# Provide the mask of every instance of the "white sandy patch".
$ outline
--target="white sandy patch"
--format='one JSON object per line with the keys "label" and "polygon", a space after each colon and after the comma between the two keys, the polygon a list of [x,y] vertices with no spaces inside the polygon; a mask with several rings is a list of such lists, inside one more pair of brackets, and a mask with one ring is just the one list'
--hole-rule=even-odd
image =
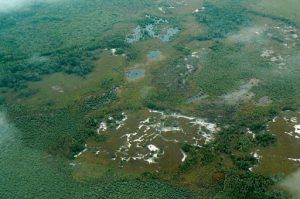
{"label": "white sandy patch", "polygon": [[[251,155],[259,161],[261,161],[259,160],[263,157],[258,154],[259,150],[254,151],[256,152],[251,152],[250,155]],[[257,165],[253,165],[255,166],[249,168],[249,171],[253,171],[253,168]]]}
{"label": "white sandy patch", "polygon": [[272,50],[263,50],[261,54],[261,57],[266,58],[267,58],[271,57],[274,53],[274,51]]}
{"label": "white sandy patch", "polygon": [[294,126],[295,132],[295,133],[300,134],[300,125],[296,125]]}
{"label": "white sandy patch", "polygon": [[98,127],[97,132],[99,135],[101,131],[103,132],[107,130],[107,126],[106,122],[100,122],[99,129]]}
{"label": "white sandy patch", "polygon": [[192,52],[191,57],[198,58],[200,58],[199,53],[200,52]]}
{"label": "white sandy patch", "polygon": [[53,91],[59,92],[60,93],[64,93],[64,91],[60,86],[56,85],[51,87]]}
{"label": "white sandy patch", "polygon": [[201,10],[197,9],[196,9],[192,12],[195,13],[197,13]]}
{"label": "white sandy patch", "polygon": [[146,147],[152,152],[160,151],[159,150],[159,148],[152,144],[151,144]]}
{"label": "white sandy patch", "polygon": [[181,114],[175,113],[173,113],[169,116],[176,118],[183,118],[189,120],[195,120],[196,118],[195,117],[187,116]]}
{"label": "white sandy patch", "polygon": [[291,117],[290,121],[293,123],[297,123],[298,122],[297,117]]}
{"label": "white sandy patch", "polygon": [[118,49],[113,48],[112,50],[111,48],[111,52],[113,56],[116,56],[116,54],[115,54],[117,50]]}
{"label": "white sandy patch", "polygon": [[162,115],[164,115],[164,112],[156,110],[154,110],[150,109],[149,112],[152,113],[158,113]]}
{"label": "white sandy patch", "polygon": [[163,132],[179,131],[181,131],[183,130],[179,127],[162,127],[161,130]]}
{"label": "white sandy patch", "polygon": [[187,156],[187,155],[181,148],[180,150],[183,156],[181,160],[181,162],[184,162],[186,160]]}
{"label": "white sandy patch", "polygon": [[252,137],[254,140],[256,136],[255,133],[253,133],[248,127],[247,129],[247,133],[252,136]]}
{"label": "white sandy patch", "polygon": [[125,121],[129,118],[128,117],[125,113],[124,111],[122,114],[123,118],[124,117],[121,121],[117,121],[115,122],[119,125],[116,127],[117,130],[124,126],[125,125]]}
{"label": "white sandy patch", "polygon": [[152,158],[148,158],[144,160],[150,164],[156,163],[155,160],[155,158],[154,157],[150,157]]}
{"label": "white sandy patch", "polygon": [[158,10],[165,14],[165,11],[163,7],[158,7]]}
{"label": "white sandy patch", "polygon": [[83,151],[79,152],[78,154],[74,155],[74,158],[78,158],[80,156],[85,152],[88,150],[87,147],[86,143],[85,145],[85,149],[84,147]]}
{"label": "white sandy patch", "polygon": [[298,162],[300,162],[300,159],[292,158],[288,158],[288,160]]}
{"label": "white sandy patch", "polygon": [[68,164],[73,167],[77,165],[76,164],[72,162]]}
{"label": "white sandy patch", "polygon": [[[162,111],[154,110],[149,110],[149,114],[146,119],[142,118],[137,124],[136,128],[130,130],[126,127],[126,131],[134,131],[134,133],[125,133],[123,129],[117,129],[118,133],[122,133],[120,136],[122,144],[119,147],[115,152],[115,160],[119,159],[124,163],[128,161],[142,160],[150,164],[158,163],[160,158],[164,155],[165,151],[168,151],[168,148],[174,144],[179,145],[176,143],[186,142],[192,145],[201,147],[201,144],[206,144],[214,139],[214,135],[219,129],[217,125],[204,119],[185,115],[178,113],[166,113]],[[165,126],[165,119],[170,119],[176,123],[176,126]],[[189,126],[195,130],[192,131],[184,132],[184,124]],[[181,152],[179,147],[177,152],[182,153],[183,157],[180,161],[185,161],[186,155]],[[123,122],[129,118],[126,116],[122,121]],[[157,146],[156,140],[159,141]],[[123,113],[124,117],[127,114]],[[165,144],[161,143],[165,142]]]}

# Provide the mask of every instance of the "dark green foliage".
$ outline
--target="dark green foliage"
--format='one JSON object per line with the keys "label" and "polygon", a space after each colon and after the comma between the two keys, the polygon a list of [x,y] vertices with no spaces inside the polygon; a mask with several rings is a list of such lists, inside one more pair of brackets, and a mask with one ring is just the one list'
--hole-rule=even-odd
{"label": "dark green foliage", "polygon": [[250,130],[255,132],[259,132],[266,129],[266,124],[262,121],[254,121],[250,124],[249,125]]}
{"label": "dark green foliage", "polygon": [[264,132],[265,133],[260,133],[256,135],[256,140],[257,144],[261,146],[266,147],[275,143],[276,143],[277,139],[274,135],[270,133]]}
{"label": "dark green foliage", "polygon": [[197,150],[197,147],[194,146],[186,143],[184,143],[181,148],[185,153],[188,153],[195,154]]}
{"label": "dark green foliage", "polygon": [[215,160],[216,154],[214,150],[211,145],[206,145],[200,148],[199,147],[184,143],[181,148],[186,154],[187,152],[187,157],[186,161],[182,163],[179,167],[179,170],[182,172],[186,172],[198,163],[200,162],[202,166],[203,165],[207,165],[211,163]]}
{"label": "dark green foliage", "polygon": [[[254,52],[245,52],[242,44],[230,44],[220,41],[213,42],[208,51],[209,53],[205,57],[201,58],[206,60],[203,63],[203,68],[192,75],[194,82],[196,82],[203,92],[211,96],[220,96],[229,93],[238,89],[242,82],[248,79],[248,80],[256,76],[256,71],[255,73],[254,68],[260,68],[260,63]],[[242,65],[239,63],[243,63]]]}
{"label": "dark green foliage", "polygon": [[70,155],[73,157],[73,156],[84,149],[84,145],[83,144],[79,142],[74,142],[76,143],[72,143],[70,147],[71,153]]}
{"label": "dark green foliage", "polygon": [[191,54],[191,50],[185,47],[178,45],[174,47],[177,49],[175,50],[181,51],[179,52],[184,53],[182,54],[186,56]]}
{"label": "dark green foliage", "polygon": [[83,57],[82,52],[77,50],[72,52],[65,52],[55,55],[55,54],[45,57],[42,56],[38,58],[37,57],[35,61],[28,59],[18,61],[14,61],[5,63],[5,66],[1,68],[0,73],[0,87],[7,87],[11,88],[20,89],[26,87],[26,81],[39,81],[42,75],[50,74],[56,72],[64,72],[68,74],[76,74],[81,76],[85,75],[91,71],[93,67],[91,63],[87,58]]}
{"label": "dark green foliage", "polygon": [[136,58],[136,53],[125,41],[124,36],[114,35],[99,41],[99,45],[91,44],[88,46],[84,46],[83,48],[79,48],[60,50],[62,49],[52,52],[38,56],[40,57],[17,60],[12,60],[9,62],[5,62],[5,67],[0,68],[0,87],[7,87],[11,88],[20,89],[26,87],[26,81],[39,81],[43,75],[50,74],[56,72],[64,72],[68,74],[75,74],[80,76],[84,76],[92,71],[93,67],[94,67],[92,62],[96,57],[93,51],[100,48],[102,49],[107,48],[117,48],[117,53],[120,54],[124,53],[126,50],[127,57],[130,61]]}
{"label": "dark green foliage", "polygon": [[153,25],[162,23],[166,23],[167,19],[163,17],[159,16],[157,16],[150,14],[145,14],[145,17],[142,18],[137,21],[137,25],[142,26],[140,27],[144,28],[148,25]]}
{"label": "dark green foliage", "polygon": [[[74,3],[70,1],[61,3],[59,6],[57,4],[37,3],[29,9],[10,13],[0,13],[0,33],[1,39],[0,44],[2,48],[0,50],[0,87],[7,87],[17,89],[21,89],[26,87],[26,82],[31,81],[39,81],[43,75],[61,72],[83,76],[91,72],[94,66],[93,61],[98,58],[99,52],[94,50],[108,48],[116,48],[118,55],[128,51],[128,59],[132,60],[136,57],[135,53],[125,41],[125,37],[123,33],[115,33],[104,34],[110,36],[102,36],[103,33],[111,29],[114,23],[121,19],[129,20],[129,13],[124,11],[124,7],[128,10],[139,10],[144,6],[150,4],[146,1],[135,2],[130,7],[124,2],[120,2],[116,0],[117,4],[106,1],[87,1]],[[65,15],[67,9],[68,16]],[[111,13],[109,10],[115,10]]]}
{"label": "dark green foliage", "polygon": [[240,113],[242,112],[236,114],[235,119],[237,126],[248,128],[255,133],[258,133],[265,130],[267,122],[271,120],[278,112],[276,107],[265,107],[263,108],[255,108],[250,111],[244,113]]}
{"label": "dark green foliage", "polygon": [[124,49],[129,48],[129,44],[125,41],[125,37],[121,35],[115,35],[104,39],[102,43],[103,43],[102,46],[108,48],[116,48],[121,50]]}
{"label": "dark green foliage", "polygon": [[246,10],[239,2],[235,1],[228,1],[224,4],[220,2],[220,5],[206,2],[202,5],[206,8],[196,15],[199,22],[205,24],[208,28],[206,35],[200,35],[197,39],[201,41],[220,38],[224,38],[230,33],[238,31],[241,27],[246,25],[250,22],[250,18],[247,14]]}
{"label": "dark green foliage", "polygon": [[127,51],[126,55],[129,61],[134,60],[137,58],[138,54],[135,50],[131,48],[131,49]]}
{"label": "dark green foliage", "polygon": [[284,75],[275,76],[265,79],[265,81],[258,87],[253,90],[260,95],[263,92],[266,96],[266,94],[275,100],[287,100],[295,98],[295,96],[298,96],[299,91],[299,87],[297,81],[294,80],[299,77],[299,73],[300,72],[296,71],[295,72],[286,74],[283,76]]}
{"label": "dark green foliage", "polygon": [[260,12],[251,10],[246,11],[250,14],[261,17],[263,17],[271,19],[275,21],[279,21],[284,23],[288,25],[297,26],[297,23],[295,21],[282,17],[273,15]]}
{"label": "dark green foliage", "polygon": [[[257,140],[257,136],[263,135],[268,137],[270,139],[268,144],[275,144],[274,139],[268,136],[270,134],[265,132],[267,122],[271,120],[277,113],[277,108],[273,107],[265,107],[263,108],[259,107],[247,112],[237,112],[235,116],[230,120],[226,121],[230,123],[230,126],[222,129],[217,135],[213,145],[216,151],[220,153],[224,153],[229,155],[236,150],[240,151],[247,152],[253,147],[259,145],[267,144],[264,138],[260,139],[259,137],[260,141]],[[252,139],[252,135],[246,134],[249,128],[256,135],[256,139]],[[264,134],[269,134],[265,135]]]}
{"label": "dark green foliage", "polygon": [[251,199],[271,199],[274,195],[274,199],[285,198],[283,194],[279,192],[275,192],[269,189],[270,186],[274,185],[274,181],[272,181],[269,177],[265,177],[251,172],[242,172],[233,170],[228,172],[227,171],[223,185],[222,191],[219,192],[215,198],[226,199],[240,199],[244,198]]}
{"label": "dark green foliage", "polygon": [[231,128],[223,129],[219,132],[214,142],[213,143],[215,150],[220,153],[231,154],[232,150],[232,145],[234,145],[234,142],[239,134],[240,134],[240,130],[238,128],[232,127]]}
{"label": "dark green foliage", "polygon": [[0,169],[1,173],[0,184],[0,188],[1,198],[38,198],[42,199],[55,198],[72,198],[76,199],[89,198],[101,199],[108,198],[161,198],[163,199],[170,198],[180,199],[185,198],[191,199],[196,197],[193,192],[184,188],[171,185],[162,181],[150,179],[144,180],[140,180],[133,178],[120,178],[116,177],[115,173],[111,172],[98,179],[75,180],[72,174],[72,167],[63,160],[58,157],[49,156],[42,152],[22,145],[16,137],[13,143],[10,139],[2,146],[2,152],[0,155]]}
{"label": "dark green foliage", "polygon": [[292,103],[290,104],[289,104],[283,107],[282,110],[283,111],[297,111],[299,109],[300,105],[298,104]]}
{"label": "dark green foliage", "polygon": [[199,152],[199,148],[195,146],[185,143],[184,143],[181,148],[184,152],[188,154],[187,158],[181,165],[180,163],[179,170],[181,172],[185,172],[192,168],[194,165],[198,163],[198,154],[200,154]]}
{"label": "dark green foliage", "polygon": [[26,88],[22,90],[18,93],[18,97],[21,98],[26,98],[31,96],[37,93],[39,91],[35,89]]}
{"label": "dark green foliage", "polygon": [[[109,114],[114,120],[105,120],[112,129],[124,116],[116,113],[132,107],[145,108],[134,104],[130,99],[125,103],[114,103],[117,99],[116,88],[122,80],[109,79],[99,80],[102,93],[91,93],[65,108],[55,109],[55,102],[45,99],[46,107],[33,107],[34,110],[28,110],[17,104],[9,107],[10,117],[17,129],[16,140],[10,141],[2,149],[0,167],[3,171],[0,180],[0,197],[9,198],[195,198],[192,193],[184,189],[172,186],[157,180],[160,176],[155,172],[147,172],[142,175],[141,180],[124,178],[112,179],[115,175],[110,168],[112,175],[90,181],[74,181],[71,175],[78,168],[68,165],[74,155],[83,150],[88,139],[91,138],[98,142],[106,141],[110,135],[97,134],[96,130],[99,124],[99,117],[92,117],[100,113],[102,122]],[[113,35],[111,31],[119,31],[119,27],[116,23],[122,22],[126,25],[136,21],[131,16],[137,16],[142,9],[151,9],[152,2],[145,0],[76,1],[67,0],[67,6],[63,3],[54,9],[53,5],[33,5],[34,9],[14,14],[0,14],[0,87],[20,89],[17,98],[28,98],[37,91],[26,87],[28,81],[40,81],[44,75],[60,72],[78,75],[84,77],[93,70],[94,64],[103,49],[115,48],[117,55],[125,54],[128,61],[136,59],[140,55],[135,48],[125,42],[124,29]],[[214,40],[204,56],[194,66],[201,66],[199,71],[193,71],[192,75],[184,75],[186,71],[184,58],[191,55],[191,51],[184,46],[194,46],[184,43],[166,46],[166,50],[174,46],[176,54],[171,60],[165,59],[155,67],[148,67],[151,74],[145,84],[154,88],[144,98],[144,105],[149,108],[159,110],[178,109],[190,94],[200,92],[214,99],[238,88],[241,83],[253,78],[264,80],[252,91],[259,96],[269,95],[272,100],[280,100],[296,96],[299,90],[296,79],[298,74],[289,74],[280,78],[268,74],[272,66],[257,55],[257,48],[252,51],[243,44],[229,44],[220,39],[236,32],[251,22],[249,15],[259,15],[245,9],[241,1],[229,0],[224,3],[220,1],[211,1],[204,4],[205,10],[195,14],[199,22],[206,25],[208,29],[207,34],[198,36],[199,40]],[[195,110],[195,115],[200,112],[206,117],[211,115],[223,122],[221,132],[217,134],[214,142],[201,148],[183,143],[182,150],[189,155],[185,162],[179,166],[180,175],[189,170],[198,167],[209,168],[209,172],[215,169],[215,164],[223,168],[218,158],[231,160],[239,171],[222,171],[225,177],[205,187],[214,191],[215,198],[279,199],[285,197],[279,192],[272,192],[270,188],[275,184],[270,178],[248,172],[248,168],[256,164],[258,160],[250,155],[242,155],[236,151],[247,153],[256,145],[267,146],[275,143],[276,139],[272,134],[264,132],[268,121],[278,113],[276,109],[250,107],[251,111],[246,108],[238,114],[239,106],[229,106],[216,102],[208,105],[204,103],[198,106],[206,107],[206,111]],[[137,22],[143,27],[157,22],[161,17],[151,16]],[[59,160],[53,156],[65,157],[56,172],[53,166]],[[178,124],[171,120],[164,120],[164,126],[177,126]],[[290,24],[290,22],[282,18],[260,15]],[[245,133],[249,127],[256,135],[255,139]],[[286,107],[282,110],[296,110],[296,107]],[[0,96],[0,105],[5,103],[4,97]],[[274,37],[277,41],[282,42],[282,38]],[[231,156],[231,154],[240,154],[239,156]],[[174,22],[168,19],[169,25]],[[157,9],[157,3],[153,8]],[[62,167],[66,163],[67,168]]]}
{"label": "dark green foliage", "polygon": [[120,121],[125,118],[125,116],[119,113],[117,115],[116,113],[112,115],[110,120],[110,118],[107,118],[106,120],[107,126],[111,128],[115,128],[119,125]]}
{"label": "dark green foliage", "polygon": [[82,107],[84,111],[92,110],[110,103],[115,100],[117,99],[117,95],[116,95],[115,91],[108,91],[108,92],[101,95],[91,96],[88,97],[83,100]]}
{"label": "dark green foliage", "polygon": [[0,96],[0,106],[4,104],[5,104],[6,101],[4,96]]}
{"label": "dark green foliage", "polygon": [[120,85],[121,82],[122,84],[122,80],[120,81],[121,80],[116,81],[115,79],[111,78],[106,78],[102,80],[101,80],[100,84],[101,88],[105,89],[106,91],[115,89],[116,88]]}
{"label": "dark green foliage", "polygon": [[238,137],[238,139],[237,144],[235,148],[236,150],[246,152],[250,149],[255,146],[255,144],[253,140],[249,135],[243,134]]}
{"label": "dark green foliage", "polygon": [[[75,115],[75,114],[67,110],[46,111],[40,112],[34,112],[24,110],[16,112],[11,112],[13,121],[16,121],[15,124],[19,129],[22,132],[21,139],[24,145],[33,148],[41,150],[48,151],[51,153],[64,153],[64,146],[66,144],[79,142],[80,144],[84,139],[78,134],[79,130],[79,123],[81,115],[79,113]],[[81,147],[76,144],[75,143],[74,149]]]}
{"label": "dark green foliage", "polygon": [[243,170],[247,170],[251,167],[258,163],[258,162],[257,158],[253,157],[254,156],[247,154],[249,155],[241,156],[242,157],[237,157],[233,156],[232,159],[234,163],[238,168]]}
{"label": "dark green foliage", "polygon": [[197,158],[193,157],[194,158],[189,158],[183,162],[184,163],[180,164],[179,169],[180,172],[185,172],[192,168],[193,166],[197,164]]}
{"label": "dark green foliage", "polygon": [[214,150],[214,149],[209,146],[203,146],[205,147],[201,148],[199,153],[201,154],[201,158],[200,159],[202,164],[205,165],[209,164],[209,163],[213,162],[214,158],[215,160],[216,154]]}

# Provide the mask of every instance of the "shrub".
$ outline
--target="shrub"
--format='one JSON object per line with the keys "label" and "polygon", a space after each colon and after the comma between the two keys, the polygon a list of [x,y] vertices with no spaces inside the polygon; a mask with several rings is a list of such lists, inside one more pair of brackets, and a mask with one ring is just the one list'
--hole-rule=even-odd
{"label": "shrub", "polygon": [[205,10],[202,11],[196,14],[199,22],[205,24],[208,28],[207,35],[201,35],[197,38],[202,41],[206,40],[218,38],[224,38],[230,33],[237,31],[243,26],[249,23],[250,19],[246,12],[246,10],[240,3],[234,2],[229,2],[225,4],[215,5],[211,3],[204,3]]}
{"label": "shrub", "polygon": [[273,134],[264,132],[265,133],[261,133],[257,135],[256,136],[256,140],[257,144],[262,146],[265,147],[266,147],[272,144],[276,143],[277,139]]}

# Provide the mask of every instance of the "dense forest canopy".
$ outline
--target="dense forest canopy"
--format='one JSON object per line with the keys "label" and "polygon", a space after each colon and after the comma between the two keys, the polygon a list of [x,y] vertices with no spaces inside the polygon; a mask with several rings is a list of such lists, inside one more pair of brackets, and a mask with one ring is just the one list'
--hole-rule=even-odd
{"label": "dense forest canopy", "polygon": [[300,164],[300,104],[299,67],[300,3],[295,0],[282,1],[254,0],[93,0],[0,0],[0,149],[0,198],[213,198],[228,199],[257,198],[268,199],[299,198],[300,194],[296,184],[300,182],[299,172]]}

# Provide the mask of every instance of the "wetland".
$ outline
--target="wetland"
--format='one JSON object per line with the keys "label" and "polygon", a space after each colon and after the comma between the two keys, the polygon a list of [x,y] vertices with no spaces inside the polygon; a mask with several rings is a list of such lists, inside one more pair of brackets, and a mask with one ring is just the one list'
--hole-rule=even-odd
{"label": "wetland", "polygon": [[298,187],[300,163],[300,17],[300,3],[295,0],[280,1],[256,0],[95,0],[91,1],[77,0],[46,1],[0,0],[0,198],[170,198],[271,199],[300,198]]}

